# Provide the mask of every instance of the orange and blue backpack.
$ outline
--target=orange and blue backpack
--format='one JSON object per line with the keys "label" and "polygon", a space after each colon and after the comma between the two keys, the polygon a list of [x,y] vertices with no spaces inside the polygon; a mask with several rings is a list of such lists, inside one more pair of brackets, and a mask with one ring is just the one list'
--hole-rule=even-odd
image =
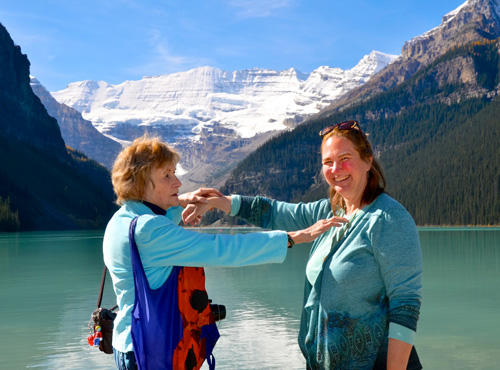
{"label": "orange and blue backpack", "polygon": [[134,237],[137,218],[134,218],[130,226],[129,237],[134,277],[135,293],[135,300],[132,315],[132,325],[131,332],[134,352],[139,370],[199,370],[206,359],[211,370],[215,368],[215,360],[212,353],[214,347],[219,337],[219,334],[205,287],[205,275],[203,267],[183,267],[175,266],[164,284],[159,289],[151,289],[145,274]]}

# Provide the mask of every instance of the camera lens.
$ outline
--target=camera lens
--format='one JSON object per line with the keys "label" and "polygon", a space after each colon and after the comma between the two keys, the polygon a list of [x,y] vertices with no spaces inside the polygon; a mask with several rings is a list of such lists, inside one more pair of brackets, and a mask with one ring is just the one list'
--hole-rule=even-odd
{"label": "camera lens", "polygon": [[224,305],[212,304],[210,304],[210,308],[216,322],[224,319],[226,316],[226,309]]}

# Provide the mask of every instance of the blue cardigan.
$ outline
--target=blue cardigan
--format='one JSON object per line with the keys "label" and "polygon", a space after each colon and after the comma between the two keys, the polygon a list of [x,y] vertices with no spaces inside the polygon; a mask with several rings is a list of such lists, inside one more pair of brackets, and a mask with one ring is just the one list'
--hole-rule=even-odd
{"label": "blue cardigan", "polygon": [[[329,243],[330,252],[323,261],[322,268],[313,286],[306,280],[299,344],[310,369],[372,369],[377,355],[387,351],[388,336],[413,344],[420,307],[421,295],[422,257],[416,224],[404,207],[384,192],[374,202],[360,210],[340,241],[332,243],[333,232],[327,232],[314,241],[311,256],[318,247]],[[269,229],[278,229],[290,231],[306,228],[319,220],[333,216],[329,200],[325,199],[311,203],[290,204],[261,197],[248,197],[234,196],[232,213],[256,225]]]}
{"label": "blue cardigan", "polygon": [[128,352],[133,350],[130,333],[131,317],[135,294],[128,235],[130,223],[134,217],[139,216],[135,233],[135,239],[150,287],[155,289],[163,285],[172,271],[172,266],[191,266],[196,267],[219,266],[239,266],[270,263],[281,263],[285,259],[288,240],[285,232],[280,231],[230,235],[224,234],[204,234],[178,226],[183,208],[179,207],[170,208],[165,216],[156,214],[147,206],[139,202],[127,201],[114,215],[108,223],[104,236],[103,247],[104,261],[111,275],[119,309],[118,314],[114,322],[113,347],[122,352]]}

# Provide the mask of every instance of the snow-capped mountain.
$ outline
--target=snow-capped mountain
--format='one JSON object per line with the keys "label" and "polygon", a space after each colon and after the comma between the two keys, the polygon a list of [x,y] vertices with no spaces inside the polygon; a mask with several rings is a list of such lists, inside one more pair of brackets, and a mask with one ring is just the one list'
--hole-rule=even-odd
{"label": "snow-capped mountain", "polygon": [[85,81],[72,83],[64,90],[51,93],[56,100],[77,110],[103,134],[121,140],[129,141],[146,131],[157,134],[181,151],[181,165],[187,172],[197,172],[186,176],[196,183],[205,182],[205,175],[200,177],[199,166],[205,154],[196,150],[214,150],[204,165],[212,166],[212,170],[219,170],[234,163],[271,133],[278,132],[301,123],[306,117],[314,114],[348,91],[365,83],[376,73],[392,62],[397,56],[374,51],[362,59],[354,68],[347,70],[323,66],[306,75],[292,68],[284,71],[254,69],[230,72],[210,67],[203,67],[163,76],[147,77],[137,81],[126,81],[117,85],[111,85],[105,82]]}
{"label": "snow-capped mountain", "polygon": [[154,77],[147,77],[137,81],[127,81],[117,85],[111,85],[105,82],[85,81],[72,83],[64,90],[51,93],[57,100],[80,111],[85,119],[89,120],[102,132],[125,139],[131,138],[121,133],[120,126],[124,125],[141,126],[154,126],[163,125],[178,127],[177,135],[195,135],[200,132],[201,128],[214,121],[233,129],[243,138],[250,137],[263,132],[286,129],[288,119],[293,119],[298,115],[308,115],[316,113],[333,100],[351,89],[364,83],[374,74],[391,62],[395,56],[374,52],[364,57],[353,69],[345,71],[338,68],[320,67],[307,76],[293,69],[282,71],[255,69],[231,72],[209,67],[200,67],[189,71]]}

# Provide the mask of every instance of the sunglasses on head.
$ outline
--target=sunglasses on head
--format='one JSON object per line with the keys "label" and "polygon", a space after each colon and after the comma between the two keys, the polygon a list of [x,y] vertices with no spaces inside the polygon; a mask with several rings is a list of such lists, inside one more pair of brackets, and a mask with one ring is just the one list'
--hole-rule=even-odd
{"label": "sunglasses on head", "polygon": [[360,126],[358,121],[352,120],[351,121],[347,121],[343,122],[323,128],[319,133],[322,139],[326,135],[333,131],[336,127],[340,130],[350,130],[354,129],[360,132],[362,138],[366,146],[366,148],[370,149],[371,147],[368,142],[365,135]]}

